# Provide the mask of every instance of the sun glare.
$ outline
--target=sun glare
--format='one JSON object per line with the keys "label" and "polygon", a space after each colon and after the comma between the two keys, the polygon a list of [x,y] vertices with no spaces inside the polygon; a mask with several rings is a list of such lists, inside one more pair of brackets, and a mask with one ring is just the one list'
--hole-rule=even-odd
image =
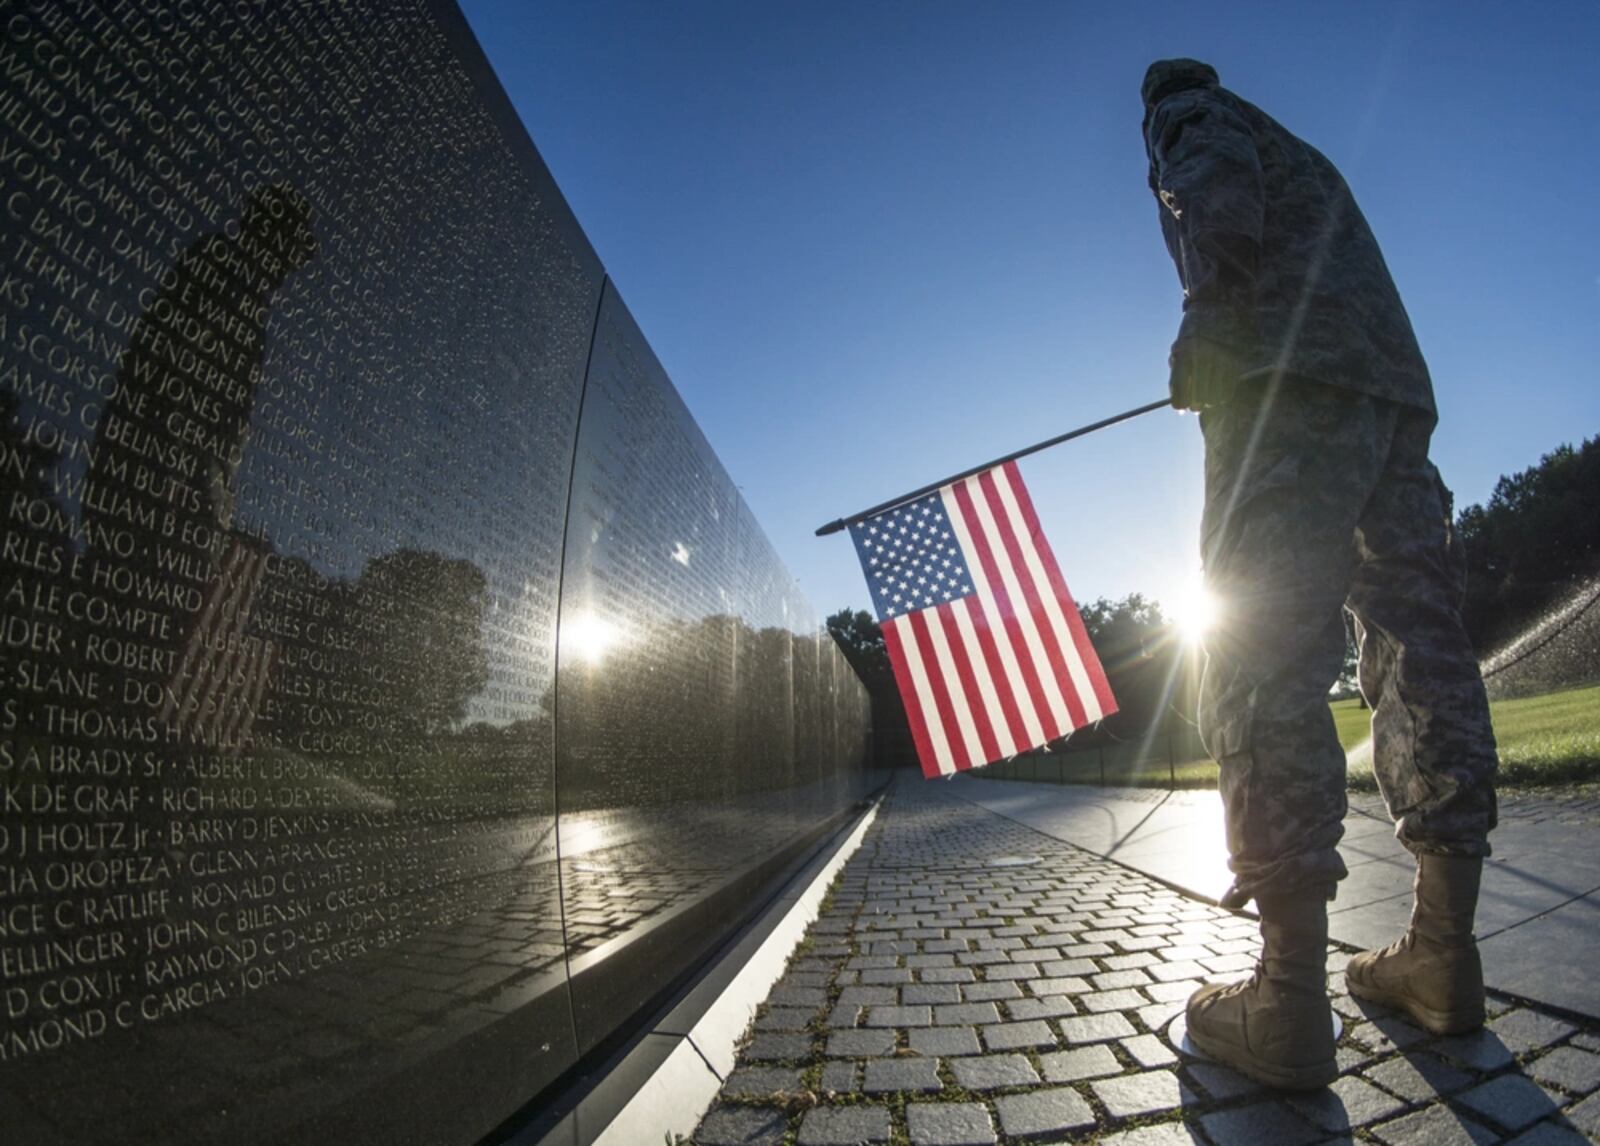
{"label": "sun glare", "polygon": [[623,637],[621,631],[616,625],[591,613],[584,612],[566,620],[562,625],[559,636],[563,652],[573,655],[578,659],[591,666],[598,666]]}
{"label": "sun glare", "polygon": [[1199,643],[1217,622],[1219,611],[1218,603],[1199,581],[1191,582],[1173,604],[1173,621],[1185,642],[1191,644]]}

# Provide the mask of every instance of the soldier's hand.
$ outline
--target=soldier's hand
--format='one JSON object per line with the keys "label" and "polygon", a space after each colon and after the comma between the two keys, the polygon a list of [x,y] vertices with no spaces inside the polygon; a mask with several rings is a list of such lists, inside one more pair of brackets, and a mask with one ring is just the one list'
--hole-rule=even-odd
{"label": "soldier's hand", "polygon": [[1228,402],[1233,398],[1245,368],[1244,358],[1227,345],[1204,338],[1189,337],[1175,342],[1169,356],[1170,377],[1169,388],[1174,409],[1199,411]]}

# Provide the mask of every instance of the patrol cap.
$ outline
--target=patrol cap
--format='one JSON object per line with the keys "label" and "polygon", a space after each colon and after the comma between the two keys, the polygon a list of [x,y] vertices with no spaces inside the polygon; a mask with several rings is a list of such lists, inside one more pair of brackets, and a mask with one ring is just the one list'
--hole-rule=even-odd
{"label": "patrol cap", "polygon": [[1156,61],[1147,70],[1141,88],[1141,96],[1146,107],[1153,107],[1172,93],[1192,88],[1216,88],[1219,84],[1218,74],[1214,68],[1203,62],[1187,58],[1176,58]]}

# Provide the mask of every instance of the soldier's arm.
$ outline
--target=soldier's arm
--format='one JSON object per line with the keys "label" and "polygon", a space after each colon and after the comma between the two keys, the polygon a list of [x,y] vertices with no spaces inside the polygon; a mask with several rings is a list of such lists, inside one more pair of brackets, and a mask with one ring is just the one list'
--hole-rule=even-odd
{"label": "soldier's arm", "polygon": [[1170,95],[1154,109],[1148,130],[1158,194],[1178,230],[1186,295],[1179,339],[1202,337],[1248,351],[1254,340],[1254,294],[1262,237],[1264,198],[1261,164],[1248,125],[1225,101],[1209,91],[1189,89]]}

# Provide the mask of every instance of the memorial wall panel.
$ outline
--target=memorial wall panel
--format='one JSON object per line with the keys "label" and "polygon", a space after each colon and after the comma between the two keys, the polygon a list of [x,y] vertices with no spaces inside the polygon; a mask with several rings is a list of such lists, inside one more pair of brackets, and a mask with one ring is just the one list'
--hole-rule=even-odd
{"label": "memorial wall panel", "polygon": [[5,1142],[474,1142],[635,1015],[629,1009],[703,955],[773,865],[869,789],[863,692],[810,613],[632,323],[453,5],[435,0],[236,3],[0,3],[0,945],[0,1124]]}
{"label": "memorial wall panel", "polygon": [[521,1041],[486,1086],[503,1108],[574,1061],[554,856],[553,639],[566,492],[584,365],[603,273],[522,138],[486,107],[451,34],[426,5],[60,5],[5,8],[0,184],[7,246],[0,318],[0,466],[5,475],[0,571],[0,913],[0,1117],[9,1140],[203,1141],[225,1128],[266,1141],[317,1131],[355,1094],[511,1014],[541,1037]]}
{"label": "memorial wall panel", "polygon": [[[831,814],[865,794],[868,786],[860,705],[836,713],[831,693],[842,658],[794,586],[616,293],[608,284],[596,328],[575,462],[562,597],[559,662],[558,824],[579,1048],[594,1046],[626,1016],[697,963],[737,905]],[[849,786],[839,786],[829,748],[850,745]],[[851,674],[852,698],[864,694]]]}

